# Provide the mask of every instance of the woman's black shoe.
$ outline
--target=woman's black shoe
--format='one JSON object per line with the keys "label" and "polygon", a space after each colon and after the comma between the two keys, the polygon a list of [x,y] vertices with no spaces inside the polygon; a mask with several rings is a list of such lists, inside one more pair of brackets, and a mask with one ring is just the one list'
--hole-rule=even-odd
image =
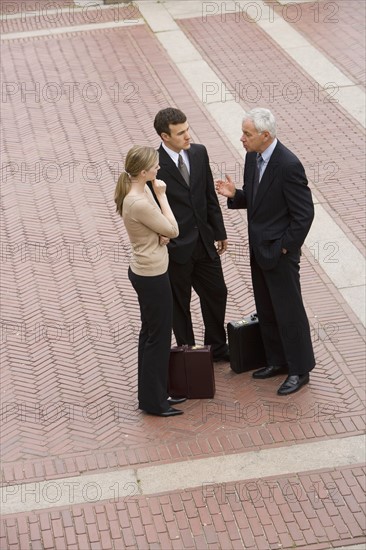
{"label": "woman's black shoe", "polygon": [[167,401],[168,401],[169,404],[174,405],[182,403],[186,401],[188,399],[185,397],[168,397]]}

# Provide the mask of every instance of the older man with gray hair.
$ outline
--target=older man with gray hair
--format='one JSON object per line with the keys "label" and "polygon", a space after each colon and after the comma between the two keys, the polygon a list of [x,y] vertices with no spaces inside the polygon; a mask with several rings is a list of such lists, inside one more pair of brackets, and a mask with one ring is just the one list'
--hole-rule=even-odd
{"label": "older man with gray hair", "polygon": [[277,391],[278,395],[286,395],[296,391],[309,382],[309,372],[315,367],[315,362],[308,319],[303,304],[299,276],[301,248],[313,221],[314,209],[311,193],[303,166],[299,159],[276,138],[276,121],[270,110],[258,107],[246,113],[243,119],[241,141],[247,153],[244,170],[244,186],[238,190],[230,177],[216,182],[216,191],[228,199],[228,207],[234,209],[247,208],[251,270],[253,289],[268,366],[253,372],[253,378],[264,379],[286,373],[287,377]]}

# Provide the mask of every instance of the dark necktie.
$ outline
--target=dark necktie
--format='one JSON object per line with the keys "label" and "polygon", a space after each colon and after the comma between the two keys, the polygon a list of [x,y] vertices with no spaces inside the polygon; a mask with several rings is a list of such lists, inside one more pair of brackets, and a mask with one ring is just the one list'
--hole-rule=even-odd
{"label": "dark necktie", "polygon": [[190,184],[190,178],[188,170],[186,165],[183,160],[183,158],[181,154],[179,154],[178,159],[178,167],[188,187]]}
{"label": "dark necktie", "polygon": [[254,201],[259,187],[260,179],[260,172],[264,161],[262,156],[258,152],[256,159],[256,169],[254,178],[253,193],[253,203]]}

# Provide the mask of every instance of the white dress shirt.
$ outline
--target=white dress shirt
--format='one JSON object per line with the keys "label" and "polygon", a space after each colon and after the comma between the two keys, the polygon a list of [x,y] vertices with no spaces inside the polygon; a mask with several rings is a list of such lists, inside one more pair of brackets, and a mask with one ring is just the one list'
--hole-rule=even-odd
{"label": "white dress shirt", "polygon": [[262,153],[261,154],[263,160],[260,171],[259,176],[259,181],[260,181],[265,170],[267,166],[273,152],[276,146],[278,141],[276,137],[269,147]]}
{"label": "white dress shirt", "polygon": [[190,167],[188,155],[186,151],[182,149],[179,154],[176,152],[170,149],[166,146],[164,142],[162,142],[162,146],[167,153],[173,161],[178,168],[178,158],[180,153],[186,166],[188,170],[188,173],[190,173]]}

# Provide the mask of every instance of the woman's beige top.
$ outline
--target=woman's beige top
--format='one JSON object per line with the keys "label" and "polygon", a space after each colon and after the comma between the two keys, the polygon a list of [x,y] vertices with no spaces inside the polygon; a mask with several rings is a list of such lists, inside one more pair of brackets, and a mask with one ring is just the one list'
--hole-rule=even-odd
{"label": "woman's beige top", "polygon": [[124,222],[132,247],[132,256],[130,262],[130,268],[135,274],[145,276],[154,276],[162,274],[166,272],[168,267],[168,255],[167,246],[159,244],[159,234],[171,238],[177,237],[179,233],[178,224],[170,221],[163,215],[152,194],[149,188],[145,185],[145,192],[139,195],[127,195],[123,202],[122,215]]}

